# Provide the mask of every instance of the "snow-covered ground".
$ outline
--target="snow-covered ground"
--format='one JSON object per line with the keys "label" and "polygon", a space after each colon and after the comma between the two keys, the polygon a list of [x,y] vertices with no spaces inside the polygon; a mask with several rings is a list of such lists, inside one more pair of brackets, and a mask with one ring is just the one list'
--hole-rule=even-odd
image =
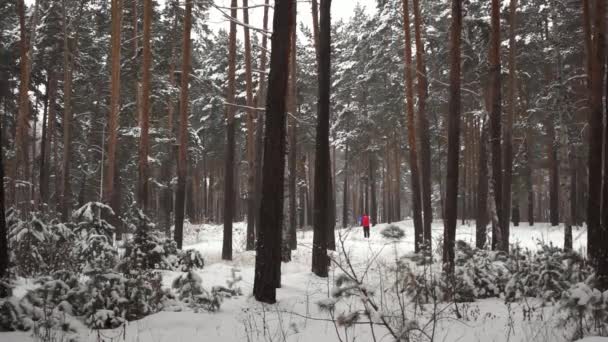
{"label": "snow-covered ground", "polygon": [[[329,279],[318,278],[310,272],[312,231],[298,232],[298,249],[292,254],[292,262],[282,264],[282,288],[278,289],[276,305],[262,305],[251,297],[254,276],[255,252],[245,251],[245,224],[237,223],[234,228],[234,261],[221,261],[222,226],[188,226],[186,230],[188,248],[199,250],[205,257],[206,266],[199,272],[205,287],[224,285],[232,276],[232,270],[236,268],[243,279],[238,284],[245,295],[224,301],[218,313],[162,312],[128,324],[125,330],[93,331],[82,326],[80,334],[83,341],[122,341],[125,336],[127,341],[181,342],[220,341],[309,341],[320,342],[339,341],[333,324],[326,313],[319,310],[315,302],[327,298],[332,287],[333,279],[340,271],[333,267]],[[568,341],[571,329],[564,329],[561,314],[552,307],[544,308],[533,298],[525,304],[514,303],[508,304],[499,299],[486,299],[474,303],[458,305],[462,319],[455,319],[453,305],[441,304],[437,310],[441,310],[435,331],[435,341]],[[353,262],[354,269],[363,272],[369,264],[369,285],[372,290],[381,291],[383,284],[377,282],[384,262],[413,251],[413,228],[411,220],[397,223],[406,231],[406,237],[396,244],[383,238],[379,232],[387,225],[381,224],[371,228],[371,239],[364,239],[361,228],[340,230],[337,235],[344,237],[344,245]],[[538,223],[533,227],[522,224],[511,228],[511,241],[527,248],[535,249],[537,241],[550,242],[558,246],[563,246],[563,228]],[[374,341],[369,325],[360,325],[349,331],[348,342],[356,335],[356,341]],[[473,224],[458,227],[457,238],[474,244],[475,228]],[[586,229],[573,229],[574,249],[584,252],[586,244]],[[0,342],[31,341],[30,333],[0,333]],[[434,246],[443,234],[443,224],[438,221],[433,226]],[[378,341],[392,340],[381,327],[377,326],[374,333]],[[164,272],[164,285],[169,287],[178,272]],[[536,307],[530,319],[524,321],[523,312],[526,307]],[[22,295],[30,284],[24,283],[18,289]],[[419,325],[428,322],[423,314],[419,321]],[[340,327],[341,339],[346,341],[344,330]],[[413,311],[407,315],[415,316]]]}

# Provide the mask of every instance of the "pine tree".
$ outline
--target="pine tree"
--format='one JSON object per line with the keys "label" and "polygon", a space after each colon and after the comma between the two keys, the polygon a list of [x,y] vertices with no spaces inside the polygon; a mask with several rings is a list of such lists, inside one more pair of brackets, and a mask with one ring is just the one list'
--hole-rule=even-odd
{"label": "pine tree", "polygon": [[480,249],[484,248],[486,246],[486,242],[488,218],[487,204],[488,194],[488,165],[487,146],[488,141],[487,137],[488,133],[487,120],[483,117],[481,124],[481,132],[479,140],[478,174],[477,192],[477,206],[476,229],[476,247]]}
{"label": "pine tree", "polygon": [[[261,204],[262,184],[263,174],[262,170],[264,141],[263,142],[264,132],[264,120],[262,116],[263,112],[258,110],[256,114],[256,122],[255,149],[256,153],[255,158],[255,212],[255,230],[256,240],[259,235],[260,227],[260,219],[258,214],[261,209]],[[268,39],[267,35],[263,35],[262,40],[262,48],[260,54],[260,68],[258,89],[256,95],[256,107],[260,108],[264,107],[267,94],[266,83],[266,74],[265,74],[267,62],[267,43]],[[268,16],[269,0],[265,0],[263,19],[263,30],[267,32],[268,24]]]}
{"label": "pine tree", "polygon": [[143,0],[144,7],[143,36],[143,53],[142,76],[142,101],[141,106],[140,129],[139,160],[138,199],[140,208],[146,213],[148,208],[149,176],[148,164],[149,148],[149,119],[151,103],[150,98],[151,68],[152,61],[151,48],[152,0]]}
{"label": "pine tree", "polygon": [[455,238],[457,219],[457,203],[458,185],[460,138],[461,87],[460,83],[461,71],[461,40],[462,18],[462,5],[461,0],[452,0],[452,25],[450,31],[450,88],[448,108],[448,152],[446,186],[445,213],[443,256],[444,272],[454,275],[454,256]]}
{"label": "pine tree", "polygon": [[183,35],[182,62],[180,94],[179,128],[178,141],[177,185],[175,205],[175,223],[174,240],[176,241],[178,248],[182,249],[183,237],[184,211],[187,169],[188,130],[189,80],[189,76],[191,65],[191,40],[190,40],[192,24],[192,8],[193,4],[192,0],[188,0],[185,4],[184,24]]}
{"label": "pine tree", "polygon": [[431,178],[431,150],[429,134],[429,122],[427,117],[426,106],[428,92],[427,85],[427,74],[425,62],[425,58],[424,43],[422,39],[422,21],[423,21],[419,4],[419,0],[413,0],[415,34],[416,50],[416,69],[418,97],[418,111],[417,115],[420,146],[421,183],[422,191],[422,206],[424,214],[423,220],[424,240],[425,244],[430,246],[431,242],[432,222],[433,218],[431,198],[432,193]]}
{"label": "pine tree", "polygon": [[413,78],[413,72],[411,44],[409,9],[409,0],[402,0],[403,8],[403,27],[405,34],[405,45],[404,54],[406,93],[407,123],[411,178],[412,205],[415,236],[415,251],[419,252],[424,240],[423,224],[421,214],[421,200],[420,177],[418,170],[418,157],[417,150],[413,93],[414,93]]}
{"label": "pine tree", "polygon": [[290,62],[289,70],[290,74],[288,95],[287,100],[287,109],[290,114],[288,118],[288,165],[289,213],[289,223],[287,227],[288,231],[287,237],[289,248],[294,251],[297,247],[296,222],[296,215],[297,211],[296,202],[296,182],[297,144],[297,123],[296,119],[297,105],[297,65],[296,52],[297,30],[296,26],[297,20],[297,2],[295,2],[293,7],[294,17],[295,18],[292,22],[291,33]]}
{"label": "pine tree", "polygon": [[[118,118],[120,110],[120,85],[121,65],[120,61],[121,43],[122,0],[112,0],[111,5],[111,66],[110,89],[110,109],[107,127],[108,136],[107,149],[107,162],[103,193],[104,202],[111,205],[114,191],[114,183],[116,168],[116,158],[118,131]],[[116,207],[111,208],[116,211]]]}
{"label": "pine tree", "polygon": [[236,61],[236,28],[237,6],[236,0],[231,0],[231,15],[228,52],[228,84],[226,100],[226,148],[225,159],[224,200],[224,225],[222,255],[222,260],[232,260],[232,223],[234,218],[235,200],[234,182],[235,136],[235,99],[236,87],[235,83]]}
{"label": "pine tree", "polygon": [[[0,280],[8,275],[9,267],[9,262],[8,229],[5,216],[5,189],[4,182],[0,182]],[[0,179],[4,179],[4,155],[2,146],[0,145]],[[3,144],[2,127],[0,127],[0,144]],[[3,297],[4,294],[0,293],[0,297]]]}
{"label": "pine tree", "polygon": [[72,155],[71,156],[72,146],[72,127],[73,121],[72,102],[72,84],[74,59],[72,55],[74,54],[75,41],[70,41],[67,28],[67,10],[65,0],[63,3],[63,34],[64,40],[63,44],[64,52],[64,79],[63,84],[64,102],[63,125],[63,142],[62,185],[60,207],[61,216],[63,221],[67,221],[69,217],[71,206],[71,196],[72,198],[70,171]]}
{"label": "pine tree", "polygon": [[490,77],[490,137],[492,160],[492,186],[494,195],[496,212],[499,221],[492,234],[492,249],[508,250],[508,236],[504,236],[505,231],[504,220],[506,217],[502,214],[503,210],[502,203],[503,196],[502,185],[501,133],[501,110],[502,106],[501,89],[501,73],[500,50],[500,4],[499,0],[492,0],[491,15],[491,27],[489,57]]}
{"label": "pine tree", "polygon": [[248,0],[243,0],[243,10],[245,57],[246,89],[247,121],[247,162],[248,166],[247,183],[247,229],[246,250],[253,250],[255,247],[255,213],[256,209],[255,202],[255,153],[256,155],[254,136],[254,121],[256,117],[256,112],[254,108],[252,77],[252,56],[250,39],[249,24]]}
{"label": "pine tree", "polygon": [[516,93],[517,89],[516,66],[516,36],[515,38],[517,7],[517,0],[510,0],[509,13],[509,45],[508,66],[509,70],[508,81],[508,104],[506,125],[504,131],[503,168],[504,170],[502,192],[503,190],[502,209],[502,213],[505,217],[502,220],[504,225],[500,228],[503,229],[503,250],[508,250],[511,212],[512,190],[513,166],[513,126],[516,109]]}
{"label": "pine tree", "polygon": [[273,26],[271,44],[270,72],[268,76],[268,88],[266,106],[263,170],[259,232],[256,249],[256,259],[253,294],[256,300],[267,303],[276,303],[276,289],[280,284],[280,277],[283,215],[283,194],[285,159],[285,130],[286,94],[288,82],[289,54],[291,33],[290,32],[291,23],[294,19],[292,10],[293,0],[275,0]]}
{"label": "pine tree", "polygon": [[331,80],[330,76],[331,66],[330,58],[331,40],[331,25],[330,16],[331,0],[321,0],[319,33],[318,72],[319,87],[318,92],[318,113],[316,135],[314,194],[313,232],[312,272],[321,277],[327,277],[329,262],[327,254],[327,247],[330,223],[330,206],[327,190],[331,191],[328,184],[330,176],[329,134],[330,86]]}
{"label": "pine tree", "polygon": [[[591,112],[588,119],[589,135],[588,174],[587,218],[588,236],[587,245],[589,258],[597,273],[600,283],[600,287],[603,291],[608,288],[608,250],[605,243],[608,238],[608,224],[601,225],[601,188],[593,185],[602,183],[602,150],[603,134],[602,130],[603,112],[603,89],[605,34],[605,20],[606,6],[604,1],[596,1],[592,40],[594,44],[588,56],[590,63],[590,104]],[[587,8],[584,3],[583,10]]]}

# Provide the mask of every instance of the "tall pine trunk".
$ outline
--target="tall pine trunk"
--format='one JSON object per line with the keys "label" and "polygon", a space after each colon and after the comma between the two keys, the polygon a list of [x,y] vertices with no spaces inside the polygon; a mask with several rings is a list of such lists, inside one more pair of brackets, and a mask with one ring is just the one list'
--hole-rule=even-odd
{"label": "tall pine trunk", "polygon": [[232,225],[235,213],[235,165],[234,161],[235,157],[235,101],[236,83],[235,79],[236,69],[236,32],[237,0],[231,0],[231,15],[228,52],[228,84],[226,100],[226,142],[225,165],[224,198],[224,220],[222,258],[224,260],[232,260]]}
{"label": "tall pine trunk", "polygon": [[525,138],[524,144],[525,152],[525,178],[527,193],[527,211],[529,227],[534,225],[534,199],[533,180],[532,161],[530,141],[530,135],[529,131]]}
{"label": "tall pine trunk", "polygon": [[502,250],[508,251],[509,247],[509,233],[512,196],[513,151],[513,125],[516,108],[516,92],[517,88],[516,67],[516,39],[515,35],[516,21],[517,0],[510,0],[509,29],[509,46],[508,65],[509,69],[508,82],[508,105],[506,125],[504,129],[504,135],[503,166],[504,171],[503,178],[503,185],[502,189],[503,193],[502,206],[503,204],[502,213],[503,217],[501,222],[501,228],[503,232]]}
{"label": "tall pine trunk", "polygon": [[[264,133],[264,119],[262,111],[257,111],[256,116],[257,120],[256,125],[255,148],[255,192],[254,196],[255,202],[255,231],[256,239],[259,239],[260,225],[259,213],[261,209],[261,203],[262,183],[263,175],[262,170],[264,147],[263,139]],[[262,46],[260,60],[260,66],[259,81],[257,93],[256,107],[259,108],[265,107],[266,93],[266,77],[267,53],[267,35],[264,34],[262,38]],[[263,19],[263,27],[264,31],[267,31],[268,25],[268,16],[269,0],[265,0]]]}
{"label": "tall pine trunk", "polygon": [[26,176],[29,163],[29,147],[28,131],[30,116],[30,103],[29,94],[32,53],[32,42],[35,42],[35,31],[38,2],[36,0],[35,7],[34,19],[32,23],[30,36],[28,36],[25,20],[25,5],[23,0],[17,0],[17,10],[19,25],[19,33],[20,37],[19,44],[19,70],[18,111],[16,120],[15,141],[15,159],[13,165],[12,172],[9,176],[11,180],[11,185],[9,195],[13,204],[18,204],[17,201],[26,200],[17,193],[17,180],[27,180]]}
{"label": "tall pine trunk", "polygon": [[342,173],[343,175],[343,196],[342,219],[342,227],[347,229],[348,223],[348,186],[349,188],[348,181],[348,161],[349,163],[348,154],[348,144],[345,148],[344,161],[344,165]]}
{"label": "tall pine trunk", "polygon": [[372,153],[370,153],[369,160],[369,171],[370,193],[370,203],[371,225],[374,226],[378,223],[378,213],[376,193],[376,166],[375,155]]}
{"label": "tall pine trunk", "polygon": [[431,150],[430,141],[429,124],[426,112],[426,100],[428,95],[427,82],[427,74],[425,62],[424,43],[422,39],[422,21],[423,21],[419,4],[419,0],[413,0],[416,50],[416,68],[418,96],[418,112],[417,117],[420,146],[420,163],[422,195],[422,206],[424,215],[423,220],[424,242],[430,249],[433,216],[431,198],[432,194],[431,177]]}
{"label": "tall pine trunk", "polygon": [[247,114],[247,119],[246,123],[247,131],[247,163],[248,167],[247,180],[247,225],[246,250],[253,250],[255,247],[255,201],[254,197],[255,189],[255,155],[254,122],[256,114],[254,107],[252,77],[252,57],[249,26],[249,21],[248,0],[243,0],[243,19],[244,25],[243,29],[244,33],[245,61],[246,94]]}
{"label": "tall pine trunk", "polygon": [[[8,276],[9,268],[9,258],[8,231],[5,216],[5,192],[4,183],[3,180],[0,184],[0,280]],[[2,146],[4,141],[2,134],[3,130],[1,126],[0,129],[0,179],[4,179],[4,159]],[[0,292],[0,298],[8,296],[8,294]],[[0,120],[0,125],[2,125]]]}
{"label": "tall pine trunk", "polygon": [[192,22],[192,0],[188,0],[185,4],[184,25],[183,31],[182,68],[181,72],[179,125],[177,163],[177,185],[175,203],[175,221],[174,240],[176,241],[178,248],[182,249],[183,237],[184,209],[185,199],[185,193],[187,170],[188,125],[189,83],[189,77],[191,61],[191,39],[190,41]]}
{"label": "tall pine trunk", "polygon": [[[120,79],[121,63],[120,59],[121,45],[122,0],[111,0],[111,53],[110,102],[110,110],[107,128],[108,136],[107,149],[107,160],[103,193],[103,199],[105,203],[112,205],[114,196],[114,184],[116,169],[116,158],[118,131],[118,118],[120,110]],[[115,211],[119,208],[111,207]]]}
{"label": "tall pine trunk", "polygon": [[253,294],[256,300],[267,303],[276,303],[276,288],[280,286],[282,232],[283,220],[283,195],[285,160],[285,127],[286,97],[289,69],[290,31],[293,19],[293,0],[275,0],[273,27],[273,34],[271,40],[270,72],[268,76],[268,87],[266,105],[263,172],[259,232],[256,250],[256,259]]}
{"label": "tall pine trunk", "polygon": [[448,103],[448,144],[447,167],[445,208],[445,217],[443,255],[444,272],[454,275],[454,260],[455,236],[457,220],[457,205],[458,185],[460,138],[461,87],[460,83],[461,71],[461,39],[462,17],[462,5],[461,0],[452,0],[452,24],[450,32],[450,89]]}
{"label": "tall pine trunk", "polygon": [[424,236],[421,209],[421,200],[420,177],[418,170],[418,160],[416,138],[414,106],[413,93],[414,95],[411,37],[409,25],[410,24],[409,11],[409,0],[402,0],[403,10],[403,29],[405,33],[405,47],[404,52],[405,76],[405,93],[406,103],[408,139],[410,160],[411,180],[412,201],[415,241],[415,252],[419,252],[422,245]]}
{"label": "tall pine trunk", "polygon": [[144,13],[143,28],[143,53],[142,76],[142,96],[140,124],[139,164],[138,191],[138,198],[139,206],[146,214],[148,210],[149,172],[148,166],[149,144],[149,136],[148,138],[149,126],[150,98],[151,66],[152,62],[151,47],[152,0],[143,0],[143,9]]}
{"label": "tall pine trunk", "polygon": [[[589,137],[588,170],[588,196],[587,200],[588,254],[590,260],[596,271],[604,290],[608,286],[606,267],[608,260],[604,253],[608,250],[604,238],[606,234],[601,225],[601,187],[593,185],[601,184],[602,178],[603,117],[603,105],[602,101],[603,93],[605,22],[606,5],[604,1],[596,1],[594,28],[593,50],[588,55],[590,62],[590,104],[591,112],[588,119]],[[584,10],[588,6],[583,6]]]}
{"label": "tall pine trunk", "polygon": [[297,32],[296,28],[297,14],[297,1],[293,5],[294,19],[292,23],[291,34],[290,63],[289,73],[290,75],[287,102],[287,110],[291,115],[287,118],[288,126],[288,172],[289,176],[288,180],[289,200],[289,222],[287,234],[287,243],[292,251],[297,248],[297,241],[296,230],[297,226],[296,217],[297,213],[296,200],[297,192],[296,194],[297,156],[297,123],[296,119],[297,109],[297,75],[296,42]]}
{"label": "tall pine trunk", "polygon": [[318,113],[316,133],[316,144],[314,190],[313,237],[312,272],[321,277],[327,277],[329,262],[327,254],[327,247],[330,223],[331,209],[327,192],[332,190],[329,186],[331,168],[330,163],[329,138],[330,84],[331,80],[330,76],[331,68],[330,56],[331,40],[331,23],[330,16],[331,0],[321,0],[320,15],[319,38],[318,67]]}
{"label": "tall pine trunk", "polygon": [[501,110],[502,106],[501,89],[500,35],[500,0],[492,0],[491,19],[491,29],[489,54],[490,82],[490,101],[491,105],[490,116],[490,137],[492,156],[492,186],[494,194],[496,212],[499,222],[495,229],[500,229],[500,232],[493,231],[492,238],[492,249],[504,250],[505,246],[509,247],[504,241],[505,237],[504,233],[506,229],[505,226],[502,203],[502,173],[501,148]]}
{"label": "tall pine trunk", "polygon": [[549,185],[549,206],[550,222],[552,226],[557,226],[559,223],[559,171],[558,148],[559,142],[558,144],[555,128],[555,124],[552,118],[547,119],[547,132],[549,143],[548,149],[549,171],[550,176]]}
{"label": "tall pine trunk", "polygon": [[45,209],[48,203],[49,189],[49,181],[51,138],[54,133],[54,122],[56,118],[57,78],[56,74],[53,72],[49,73],[47,99],[48,107],[47,118],[43,118],[43,133],[41,143],[40,172],[39,188],[40,194],[40,208]]}
{"label": "tall pine trunk", "polygon": [[71,109],[72,87],[72,76],[73,58],[71,57],[73,44],[70,44],[67,31],[67,8],[64,0],[63,7],[63,27],[64,41],[63,45],[64,51],[64,95],[63,132],[63,142],[62,183],[60,206],[61,217],[64,222],[68,220],[71,207],[71,201],[72,197],[70,183],[71,179],[70,176],[72,141],[71,137],[72,129],[71,130],[73,114]]}
{"label": "tall pine trunk", "polygon": [[484,248],[486,246],[488,217],[487,205],[488,195],[488,166],[487,143],[488,130],[487,125],[487,121],[484,117],[481,124],[481,133],[479,143],[478,175],[477,211],[476,224],[476,247],[480,249]]}

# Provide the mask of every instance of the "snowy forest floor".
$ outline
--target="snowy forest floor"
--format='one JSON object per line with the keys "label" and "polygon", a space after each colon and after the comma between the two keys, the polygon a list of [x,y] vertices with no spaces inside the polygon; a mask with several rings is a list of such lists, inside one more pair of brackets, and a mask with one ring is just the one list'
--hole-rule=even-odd
{"label": "snowy forest floor", "polygon": [[[245,250],[245,223],[237,223],[234,228],[234,261],[221,261],[222,226],[204,225],[186,227],[186,248],[199,250],[205,257],[205,266],[199,273],[206,288],[224,284],[233,278],[232,273],[235,268],[243,279],[236,285],[243,290],[243,295],[225,300],[217,313],[184,311],[180,312],[162,312],[128,324],[124,329],[97,331],[82,326],[79,332],[81,341],[123,341],[186,342],[215,341],[219,342],[238,341],[339,341],[337,330],[342,341],[374,341],[370,325],[356,325],[346,331],[342,328],[335,328],[327,312],[320,310],[316,303],[329,297],[335,278],[341,271],[332,264],[329,279],[318,278],[310,272],[312,231],[298,231],[298,248],[292,254],[292,262],[282,264],[282,288],[278,289],[276,305],[262,305],[252,298],[255,258],[255,252]],[[531,298],[521,303],[509,303],[497,298],[457,304],[461,318],[456,318],[456,308],[451,303],[439,303],[435,309],[436,327],[432,329],[432,304],[427,305],[422,314],[411,305],[406,307],[407,315],[418,322],[418,326],[426,327],[428,334],[434,332],[434,341],[567,341],[571,339],[573,327],[564,324],[564,314],[553,305],[543,306],[540,300]],[[366,284],[371,290],[379,293],[388,286],[385,273],[397,257],[413,252],[413,226],[411,220],[395,223],[406,231],[405,238],[395,243],[383,238],[380,232],[387,224],[372,226],[370,239],[364,239],[361,227],[337,231],[336,236],[344,236],[344,246],[356,271],[362,274],[367,270]],[[563,246],[563,227],[551,227],[547,224],[541,223],[531,227],[526,224],[511,228],[511,243],[518,243],[525,248],[535,249],[538,241],[550,242],[559,247]],[[0,333],[0,342],[32,341],[31,333],[25,332]],[[457,237],[474,245],[475,227],[473,223],[458,227]],[[574,228],[573,233],[574,249],[585,253],[586,229]],[[443,234],[443,223],[437,220],[433,225],[434,248]],[[377,341],[392,341],[382,326],[375,326],[374,333]],[[165,271],[163,282],[167,288],[180,273]],[[16,290],[17,295],[34,286],[29,280],[21,280],[21,284]],[[336,313],[358,304],[354,301],[336,309]],[[529,318],[524,320],[524,312],[529,308],[533,308]],[[336,252],[335,258],[342,259],[345,255]],[[440,265],[434,265],[439,271]]]}

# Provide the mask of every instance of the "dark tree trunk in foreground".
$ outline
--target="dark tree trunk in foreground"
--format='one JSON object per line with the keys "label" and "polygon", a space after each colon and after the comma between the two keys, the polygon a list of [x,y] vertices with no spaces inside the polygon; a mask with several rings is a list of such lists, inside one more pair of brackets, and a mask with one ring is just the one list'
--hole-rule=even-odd
{"label": "dark tree trunk in foreground", "polygon": [[529,227],[534,225],[534,201],[533,178],[533,174],[531,162],[532,162],[531,149],[529,139],[530,139],[529,134],[525,138],[525,170],[526,174],[525,176],[526,180],[527,198],[527,211]]}
{"label": "dark tree trunk in foreground", "polygon": [[189,93],[188,89],[189,85],[189,76],[191,61],[191,45],[192,9],[193,4],[192,1],[187,1],[185,7],[183,37],[182,62],[180,94],[178,148],[177,159],[178,157],[177,168],[177,185],[175,203],[175,223],[174,240],[176,241],[178,248],[182,249],[183,237],[184,210],[185,198],[185,191],[187,171],[188,125],[188,115]]}
{"label": "dark tree trunk in foreground", "polygon": [[516,70],[516,42],[515,38],[516,18],[517,0],[510,0],[509,29],[509,48],[508,65],[509,69],[508,82],[508,104],[507,117],[504,134],[503,167],[504,167],[503,182],[502,214],[503,216],[501,226],[503,233],[502,249],[508,251],[509,247],[510,219],[512,196],[513,153],[513,124],[515,116],[516,106],[516,91],[517,87]]}
{"label": "dark tree trunk in foreground", "polygon": [[297,248],[297,241],[296,230],[297,226],[296,217],[297,213],[296,200],[297,152],[297,122],[296,118],[297,110],[297,69],[296,46],[296,24],[297,2],[295,2],[293,8],[293,18],[291,30],[290,66],[289,71],[290,75],[287,105],[288,112],[291,114],[288,118],[288,168],[289,176],[288,180],[289,202],[289,221],[287,239],[289,249],[294,250]]}
{"label": "dark tree trunk in foreground", "polygon": [[461,67],[461,43],[462,11],[461,0],[452,0],[452,24],[450,32],[450,90],[448,102],[448,144],[447,167],[445,211],[444,244],[443,256],[444,272],[454,275],[454,256],[455,238],[457,219],[457,205],[458,185],[460,138],[460,131],[461,91],[460,87]]}
{"label": "dark tree trunk in foreground", "polygon": [[152,14],[152,0],[144,0],[143,41],[142,89],[140,128],[139,161],[138,196],[139,207],[146,213],[148,208],[149,176],[148,164],[149,146],[149,117],[151,104],[150,96],[151,68],[152,61],[151,50],[151,36]]}
{"label": "dark tree trunk in foreground", "polygon": [[256,249],[256,260],[253,292],[256,300],[267,303],[276,303],[276,289],[280,284],[281,251],[283,218],[283,196],[285,157],[285,127],[286,95],[288,83],[289,67],[290,32],[292,17],[293,0],[275,0],[273,26],[271,44],[270,72],[268,76],[268,88],[266,106],[263,173],[262,185],[259,233]]}
{"label": "dark tree trunk in foreground", "polygon": [[500,0],[492,0],[491,19],[491,29],[489,54],[490,82],[490,102],[491,106],[490,115],[490,137],[492,156],[492,183],[494,194],[496,212],[499,222],[495,228],[492,235],[492,250],[496,249],[505,250],[505,238],[504,233],[506,229],[504,225],[504,215],[502,215],[502,175],[501,142],[501,79],[500,44]]}
{"label": "dark tree trunk in foreground", "polygon": [[403,27],[405,34],[404,62],[405,66],[405,87],[407,126],[411,176],[411,184],[413,216],[415,236],[415,253],[419,252],[423,241],[423,227],[421,211],[421,200],[420,177],[418,170],[418,160],[416,138],[415,120],[413,94],[414,93],[412,59],[411,38],[409,25],[410,21],[409,14],[409,0],[402,0],[403,10]]}
{"label": "dark tree trunk in foreground", "polygon": [[[255,146],[255,191],[254,195],[255,205],[255,227],[256,242],[259,238],[260,224],[259,214],[261,207],[261,202],[262,182],[263,176],[262,172],[264,140],[263,141],[264,131],[264,122],[263,111],[257,111],[256,116],[257,119],[256,123]],[[262,45],[259,68],[260,68],[258,89],[256,96],[256,107],[259,108],[265,107],[266,93],[266,76],[265,72],[267,63],[267,35],[263,35],[262,40]],[[266,31],[268,27],[268,16],[269,0],[265,0],[265,4],[263,18],[263,29]]]}
{"label": "dark tree trunk in foreground", "polygon": [[549,143],[548,154],[550,179],[549,190],[549,202],[550,222],[553,227],[559,225],[559,171],[558,148],[558,143],[556,135],[554,120],[550,118],[547,122],[546,127],[547,125]]}
{"label": "dark tree trunk in foreground", "polygon": [[226,141],[224,191],[224,215],[222,257],[223,260],[232,260],[232,236],[233,222],[235,211],[235,171],[234,173],[235,165],[234,161],[235,157],[235,97],[236,87],[235,83],[236,63],[236,30],[237,0],[231,0],[231,16],[233,19],[230,23],[228,61],[228,84],[225,109],[226,111]]}
{"label": "dark tree trunk in foreground", "polygon": [[50,152],[51,146],[51,137],[54,133],[54,122],[56,114],[57,82],[57,75],[52,71],[48,77],[48,85],[47,98],[48,108],[47,117],[43,119],[43,131],[41,143],[40,172],[40,186],[39,190],[40,200],[40,209],[43,210],[48,203],[49,189]]}
{"label": "dark tree trunk in foreground", "polygon": [[424,215],[423,220],[424,242],[430,249],[432,234],[432,224],[433,216],[431,198],[432,193],[431,176],[431,150],[430,141],[429,124],[426,112],[426,100],[428,95],[424,47],[424,43],[422,39],[422,17],[419,4],[419,0],[413,0],[416,51],[416,69],[418,93],[418,112],[417,117],[420,147],[421,189],[422,187],[422,206]]}
{"label": "dark tree trunk in foreground", "polygon": [[479,143],[478,176],[477,212],[476,223],[476,247],[480,249],[484,248],[486,244],[488,217],[487,203],[488,199],[488,165],[487,142],[488,129],[487,128],[487,120],[483,119],[482,123],[480,140]]}
{"label": "dark tree trunk in foreground", "polygon": [[335,179],[330,172],[328,183],[328,189],[329,189],[327,193],[329,198],[328,197],[329,209],[329,215],[327,233],[327,249],[334,251],[336,247],[335,242],[335,231],[336,213],[334,191],[335,188],[333,183]]}
{"label": "dark tree trunk in foreground", "polygon": [[595,186],[602,183],[603,107],[602,99],[603,95],[605,21],[606,1],[596,1],[594,28],[594,47],[588,57],[591,61],[590,78],[591,82],[590,103],[591,111],[588,122],[589,134],[588,175],[587,221],[588,233],[588,256],[597,273],[602,291],[608,287],[608,257],[606,256],[608,241],[606,241],[606,231],[601,224],[601,187]]}
{"label": "dark tree trunk in foreground", "polygon": [[255,247],[255,213],[256,209],[255,200],[255,157],[254,120],[256,116],[255,106],[253,98],[252,81],[252,57],[249,26],[248,0],[243,0],[243,21],[245,25],[243,28],[244,34],[245,58],[246,90],[246,103],[249,108],[247,110],[247,162],[248,166],[247,181],[247,215],[246,250],[253,250]]}
{"label": "dark tree trunk in foreground", "polygon": [[63,141],[62,183],[61,199],[60,203],[61,213],[61,218],[66,223],[70,214],[72,194],[71,193],[71,179],[70,175],[72,143],[72,127],[73,115],[71,107],[73,73],[72,72],[74,61],[72,46],[68,37],[66,20],[67,20],[66,8],[64,2],[63,9],[63,14],[64,20],[63,27],[64,41],[63,45],[64,51],[64,102],[63,125]]}
{"label": "dark tree trunk in foreground", "polygon": [[[17,193],[17,180],[26,180],[25,175],[27,172],[29,156],[28,148],[29,144],[28,131],[30,115],[30,103],[29,94],[31,58],[31,44],[28,40],[25,16],[25,5],[23,0],[17,0],[17,7],[19,26],[19,72],[18,111],[16,121],[15,138],[14,142],[15,146],[15,159],[13,165],[12,172],[9,176],[11,180],[10,196],[15,205],[17,201],[22,200]],[[64,47],[67,43],[66,32],[64,23]],[[36,31],[32,29],[32,34]],[[65,19],[65,10],[64,12],[64,21]],[[23,170],[21,173],[21,166]]]}
{"label": "dark tree trunk in foreground", "polygon": [[112,24],[111,35],[111,66],[110,89],[110,109],[107,127],[108,136],[107,149],[107,159],[105,177],[103,191],[103,202],[110,205],[115,212],[119,209],[111,204],[115,204],[114,183],[116,172],[116,157],[118,134],[118,117],[120,110],[120,75],[121,65],[120,61],[121,43],[121,30],[122,0],[111,0],[111,20]]}
{"label": "dark tree trunk in foreground", "polygon": [[343,198],[342,227],[347,229],[348,223],[348,160],[348,146],[345,147],[344,163],[344,167],[342,172],[343,174]]}
{"label": "dark tree trunk in foreground", "polygon": [[[8,231],[6,223],[5,214],[5,195],[4,182],[0,182],[0,280],[7,276],[8,276],[9,258],[8,235]],[[4,165],[2,149],[0,147],[0,179],[4,179]],[[3,130],[0,123],[0,144],[2,144],[3,140],[2,132]],[[3,297],[8,294],[0,292],[0,297]]]}
{"label": "dark tree trunk in foreground", "polygon": [[313,240],[312,263],[312,272],[321,277],[327,277],[329,261],[327,254],[327,247],[330,222],[331,210],[327,191],[332,191],[328,183],[330,179],[329,130],[330,92],[330,72],[331,68],[330,57],[331,28],[330,17],[331,0],[321,0],[319,35],[318,100],[318,113],[316,133],[316,148],[314,186]]}

